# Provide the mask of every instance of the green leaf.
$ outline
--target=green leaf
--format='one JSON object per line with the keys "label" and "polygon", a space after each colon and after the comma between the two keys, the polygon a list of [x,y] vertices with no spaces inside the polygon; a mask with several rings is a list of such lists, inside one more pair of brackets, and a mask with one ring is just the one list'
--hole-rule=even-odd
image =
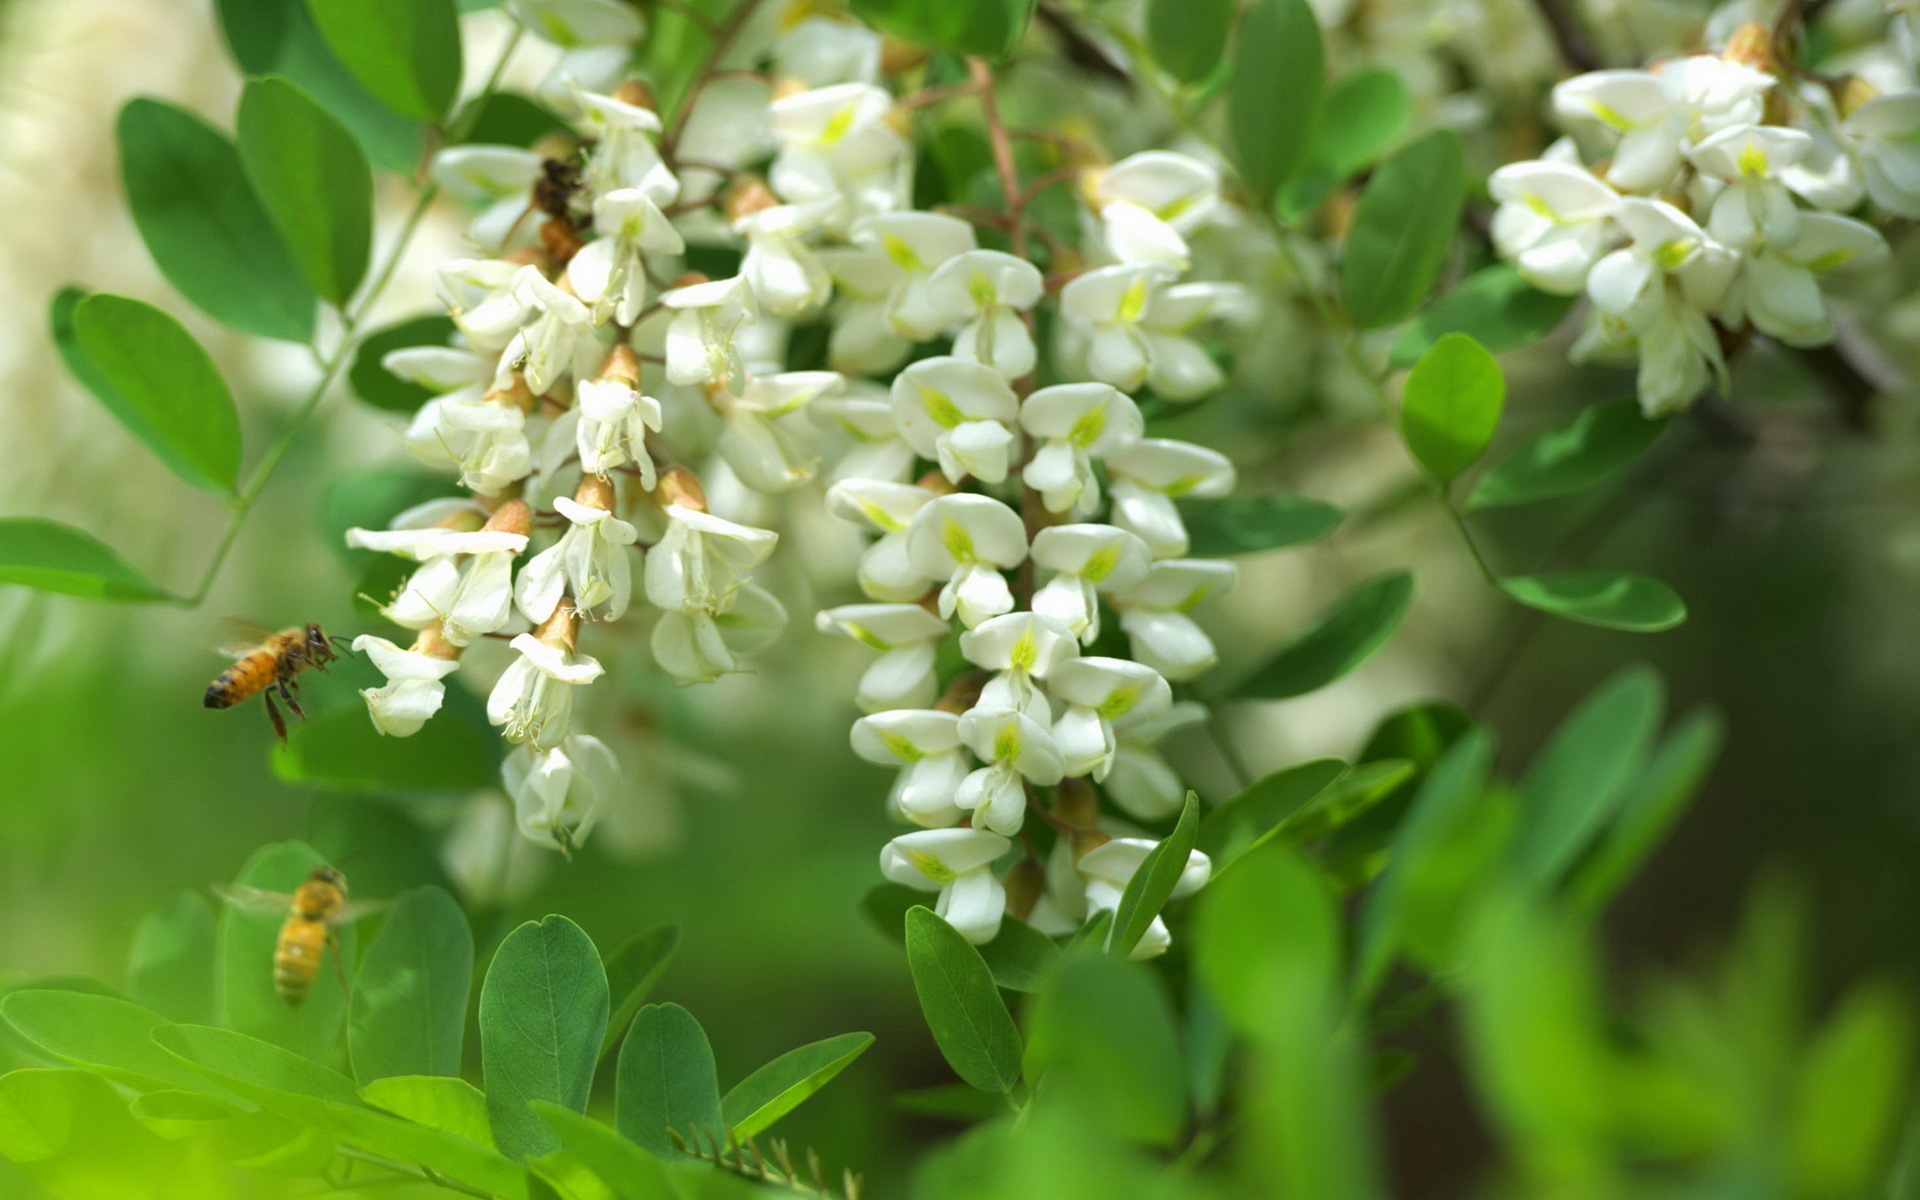
{"label": "green leaf", "polygon": [[54,521],[28,517],[0,517],[0,584],[15,584],[43,591],[99,599],[126,601],[166,600],[171,594],[144,578],[108,546],[84,532]]}
{"label": "green leaf", "polygon": [[1155,59],[1167,73],[1182,83],[1196,83],[1210,75],[1221,62],[1236,14],[1233,0],[1150,0],[1146,16],[1147,40]]}
{"label": "green leaf", "polygon": [[1185,1126],[1188,1106],[1183,1062],[1173,1009],[1157,977],[1145,967],[1104,956],[1082,954],[1065,961],[1030,1011],[1026,1072],[1030,1079],[1045,1079],[1049,1093],[1062,1089],[1122,1138],[1159,1146],[1171,1146]]}
{"label": "green leaf", "polygon": [[190,301],[223,324],[253,335],[303,343],[313,338],[316,297],[302,277],[288,247],[246,179],[237,150],[226,136],[182,108],[140,97],[122,107],[117,126],[122,174],[129,208],[154,261],[168,281]]}
{"label": "green leaf", "polygon": [[569,1109],[544,1101],[535,1100],[532,1109],[558,1138],[566,1151],[574,1155],[606,1183],[621,1200],[677,1200],[683,1194],[673,1186],[663,1165],[639,1146],[610,1128]]}
{"label": "green leaf", "polygon": [[635,1017],[623,1043],[616,1066],[616,1130],[663,1159],[683,1157],[668,1134],[678,1133],[690,1147],[710,1141],[724,1144],[729,1123],[723,1115],[714,1056],[706,1034],[693,1014],[677,1004],[643,1006]]}
{"label": "green leaf", "polygon": [[875,885],[864,894],[861,901],[861,909],[868,922],[885,937],[897,944],[904,944],[905,915],[914,907],[924,905],[926,893],[889,882]]}
{"label": "green leaf", "polygon": [[1468,333],[1489,350],[1498,353],[1531,345],[1547,335],[1565,318],[1578,297],[1556,296],[1537,290],[1507,264],[1495,264],[1475,272],[1415,316],[1394,343],[1389,360],[1395,368],[1412,364],[1440,337],[1453,332]]}
{"label": "green leaf", "polygon": [[347,376],[353,390],[361,400],[378,409],[406,414],[413,413],[435,394],[431,389],[395,375],[382,366],[383,357],[394,350],[418,347],[443,347],[449,344],[455,328],[450,318],[437,314],[412,318],[387,326],[368,335],[357,348]]}
{"label": "green leaf", "polygon": [[391,172],[415,170],[423,153],[424,131],[421,125],[393,111],[365,90],[328,48],[309,16],[305,0],[215,0],[223,35],[243,74],[252,77],[275,75],[292,81],[349,129],[372,163]]}
{"label": "green leaf", "polygon": [[206,1080],[154,1045],[152,1033],[171,1024],[166,1018],[136,1004],[115,998],[60,990],[30,989],[11,993],[0,1004],[0,1016],[39,1051],[65,1064],[97,1071],[116,1082],[145,1092],[165,1087],[207,1092]]}
{"label": "green leaf", "polygon": [[1195,844],[1213,860],[1216,874],[1232,863],[1346,772],[1346,763],[1331,758],[1315,760],[1266,775],[1206,816],[1200,825]]}
{"label": "green leaf", "polygon": [[1589,857],[1579,866],[1568,890],[1575,905],[1595,915],[1628,883],[1677,820],[1700,787],[1719,752],[1725,734],[1721,721],[1709,711],[1693,713],[1660,745],[1619,804],[1619,814],[1603,834]]}
{"label": "green leaf", "polygon": [[1468,334],[1449,333],[1434,343],[1416,364],[1406,380],[1399,419],[1400,431],[1414,457],[1444,487],[1482,455],[1496,430],[1505,401],[1505,381],[1497,361]]}
{"label": "green leaf", "polygon": [[484,1084],[494,1139],[502,1151],[515,1158],[533,1157],[560,1148],[560,1141],[529,1107],[530,1101],[545,1100],[584,1112],[608,1016],[607,978],[593,943],[577,925],[562,916],[550,915],[538,922],[522,923],[499,947],[484,979],[479,1009]]}
{"label": "green leaf", "polygon": [[853,13],[878,29],[930,49],[998,59],[1007,57],[1018,46],[1033,15],[1038,0],[974,0],[966,4],[929,3],[924,0],[852,0]]}
{"label": "green leaf", "polygon": [[1299,169],[1281,195],[1280,210],[1288,220],[1297,219],[1320,204],[1331,192],[1386,151],[1405,129],[1411,117],[1411,104],[1397,72],[1387,68],[1363,68],[1343,77],[1328,91],[1320,124]]}
{"label": "green leaf", "polygon": [[1324,84],[1323,52],[1318,24],[1306,0],[1257,0],[1243,18],[1227,98],[1230,154],[1259,204],[1271,205],[1302,159],[1321,119]]}
{"label": "green leaf", "polygon": [[466,129],[462,144],[530,147],[548,135],[569,133],[568,127],[548,109],[529,97],[514,92],[494,91],[474,99],[451,123],[454,127]]}
{"label": "green leaf", "polygon": [[1796,1194],[1811,1196],[1865,1196],[1886,1170],[1893,1150],[1902,1102],[1908,1090],[1913,1033],[1910,1000],[1900,992],[1880,984],[1855,987],[1812,1045],[1795,1083],[1791,1121],[1791,1154]]}
{"label": "green leaf", "polygon": [[1328,535],[1345,516],[1340,509],[1319,501],[1297,496],[1246,496],[1215,500],[1185,500],[1178,507],[1191,539],[1189,554],[1195,557],[1221,557],[1263,551],[1301,544]]}
{"label": "green leaf", "polygon": [[[356,961],[355,933],[351,924],[340,931],[338,947],[328,947],[317,967],[309,992],[298,1006],[291,1006],[275,992],[275,953],[284,916],[250,911],[228,905],[221,914],[219,935],[225,1023],[236,1031],[287,1049],[317,1062],[332,1062],[347,1003],[341,984],[342,970]],[[328,865],[319,853],[304,842],[286,842],[261,847],[236,876],[236,884],[265,891],[291,894],[319,866]]]}
{"label": "green leaf", "polygon": [[672,959],[681,939],[681,928],[676,924],[666,924],[641,932],[621,945],[605,962],[611,996],[619,998],[613,1009],[600,1051],[603,1058],[626,1032],[628,1026],[661,974]]}
{"label": "green leaf", "polygon": [[1417,767],[1410,761],[1386,759],[1356,764],[1338,779],[1276,825],[1268,836],[1299,846],[1337,832],[1361,817],[1394,793],[1415,775]]}
{"label": "green leaf", "polygon": [[1567,717],[1533,763],[1520,789],[1521,823],[1514,848],[1514,863],[1523,881],[1546,885],[1559,877],[1613,817],[1640,767],[1660,720],[1664,692],[1659,676],[1642,665],[1620,671]]}
{"label": "green leaf", "polygon": [[421,887],[400,896],[361,961],[348,1021],[348,1041],[354,1077],[363,1084],[387,1076],[410,1075],[456,1076],[460,1073],[467,1004],[473,970],[473,943],[467,921],[456,900],[438,887]]}
{"label": "green leaf", "polygon": [[1433,285],[1452,243],[1466,191],[1464,158],[1458,135],[1442,128],[1426,134],[1383,161],[1363,190],[1346,240],[1340,264],[1340,292],[1349,317],[1357,329],[1376,329],[1393,323],[1412,313]]}
{"label": "green leaf", "polygon": [[1038,991],[1061,956],[1060,949],[1054,940],[1018,918],[1005,916],[999,930],[992,940],[978,948],[999,987],[1025,992]]}
{"label": "green leaf", "polygon": [[233,1030],[187,1025],[169,1025],[156,1029],[151,1036],[156,1046],[218,1080],[237,1085],[251,1099],[266,1090],[312,1100],[358,1104],[358,1095],[350,1079],[334,1070],[285,1049]]}
{"label": "green leaf", "polygon": [[100,1077],[84,1071],[63,1069],[25,1069],[0,1076],[0,1181],[6,1182],[8,1195],[109,1200],[136,1194],[156,1200],[190,1200],[222,1191],[226,1176],[176,1149],[131,1117],[128,1102]]}
{"label": "green leaf", "polygon": [[905,916],[905,941],[909,966],[918,999],[935,1041],[949,1064],[964,1081],[986,1092],[1007,1093],[1019,1082],[1022,1046],[1019,1033],[980,952],[941,918],[925,907],[914,907]]}
{"label": "green leaf", "polygon": [[1358,586],[1307,632],[1268,661],[1236,689],[1236,696],[1255,699],[1281,699],[1308,693],[1334,682],[1360,665],[1386,642],[1402,620],[1410,603],[1414,586],[1411,574],[1402,570],[1372,579]]}
{"label": "green leaf", "polygon": [[410,1121],[463,1138],[483,1146],[492,1147],[493,1142],[484,1094],[465,1080],[441,1076],[393,1075],[371,1080],[359,1090],[360,1097],[367,1103]]}
{"label": "green leaf", "polygon": [[275,748],[273,760],[275,775],[284,780],[352,790],[383,789],[419,790],[472,789],[497,783],[501,740],[486,720],[483,703],[462,687],[449,680],[443,709],[417,733],[407,738],[387,738],[373,726],[363,706],[356,702],[316,714],[308,721],[292,724],[286,744]]}
{"label": "green leaf", "polygon": [[106,389],[95,393],[131,431],[186,482],[216,494],[232,494],[240,466],[241,440],[237,411],[231,394],[208,353],[170,314],[141,301],[109,294],[93,294],[79,300],[71,311],[75,349],[91,365],[88,373],[75,372],[90,387],[96,377]]}
{"label": "green leaf", "polygon": [[759,1068],[726,1093],[721,1102],[722,1116],[734,1139],[743,1142],[763,1131],[818,1091],[855,1061],[875,1040],[871,1033],[855,1032],[828,1038],[788,1051]]}
{"label": "green leaf", "polygon": [[206,1024],[216,1019],[215,979],[216,967],[216,919],[212,908],[198,892],[180,891],[163,907],[148,914],[136,929],[129,956],[127,993],[132,1000],[172,1020],[187,1023]]}
{"label": "green leaf", "polygon": [[1289,976],[1332,978],[1338,958],[1339,940],[1331,896],[1323,878],[1289,847],[1272,843],[1245,857],[1237,868],[1212,881],[1196,899],[1194,942],[1195,969],[1227,1019],[1240,1032],[1255,1039],[1273,1036],[1275,1015],[1291,994]]}
{"label": "green leaf", "polygon": [[366,270],[371,241],[372,215],[371,178],[366,158],[347,130],[301,89],[285,79],[271,77],[249,81],[243,94],[238,117],[238,142],[246,174],[291,247],[302,273],[322,297],[342,307],[358,286]]}
{"label": "green leaf", "polygon": [[397,113],[432,125],[446,114],[458,91],[461,75],[461,48],[458,14],[452,0],[306,0],[310,15],[332,52],[364,88]]}
{"label": "green leaf", "polygon": [[1629,632],[1657,632],[1676,627],[1686,619],[1687,611],[1683,600],[1667,585],[1648,577],[1625,572],[1582,571],[1501,578],[1500,588],[1522,605],[1582,623]]}
{"label": "green leaf", "polygon": [[1658,440],[1669,423],[1665,420],[1648,420],[1634,400],[1586,406],[1569,425],[1542,433],[1515,448],[1481,474],[1470,493],[1467,508],[1478,509],[1530,503],[1577,492],[1596,485],[1638,458]]}
{"label": "green leaf", "polygon": [[1188,865],[1198,832],[1198,800],[1195,792],[1189,791],[1174,830],[1149,851],[1128,881],[1116,910],[1107,948],[1113,956],[1125,959],[1131,953],[1170,899]]}

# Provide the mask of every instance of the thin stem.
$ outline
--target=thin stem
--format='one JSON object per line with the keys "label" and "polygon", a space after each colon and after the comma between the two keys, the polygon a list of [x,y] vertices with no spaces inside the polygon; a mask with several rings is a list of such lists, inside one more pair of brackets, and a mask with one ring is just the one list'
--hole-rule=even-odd
{"label": "thin stem", "polygon": [[1447,496],[1442,493],[1439,498],[1441,504],[1471,555],[1483,578],[1496,589],[1500,589],[1500,579],[1483,554],[1472,534],[1463,515]]}
{"label": "thin stem", "polygon": [[674,161],[674,153],[690,118],[707,84],[718,69],[721,60],[744,28],[760,0],[740,0],[713,36],[713,43],[695,76],[670,125],[661,139],[660,152],[663,158],[670,162]]}
{"label": "thin stem", "polygon": [[1205,702],[1206,726],[1211,739],[1234,780],[1236,792],[1243,791],[1250,785],[1255,777],[1234,743],[1218,704],[1214,702]]}
{"label": "thin stem", "polygon": [[1576,71],[1586,72],[1604,69],[1605,62],[1564,0],[1534,0],[1535,6],[1545,22],[1564,61]]}
{"label": "thin stem", "polygon": [[1008,131],[998,111],[991,68],[982,58],[970,58],[968,62],[970,74],[978,92],[997,174],[1000,181],[1004,206],[1008,215],[1016,220],[1009,227],[1013,253],[1022,260],[1028,257],[1025,223],[1017,221],[1021,208],[1022,191]]}

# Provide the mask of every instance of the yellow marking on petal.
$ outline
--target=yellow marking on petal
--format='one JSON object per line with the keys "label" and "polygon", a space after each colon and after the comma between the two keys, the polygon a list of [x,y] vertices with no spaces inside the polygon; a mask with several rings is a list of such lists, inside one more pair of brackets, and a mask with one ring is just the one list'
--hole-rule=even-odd
{"label": "yellow marking on petal", "polygon": [[924,263],[908,243],[893,233],[889,232],[883,235],[883,248],[890,259],[905,271],[916,271],[924,269]]}
{"label": "yellow marking on petal", "polygon": [[565,48],[570,48],[578,44],[576,31],[556,14],[550,11],[539,13],[539,21],[542,27],[542,36],[548,41]]}
{"label": "yellow marking on petal", "polygon": [[1117,566],[1120,555],[1119,546],[1111,545],[1099,550],[1089,557],[1085,565],[1079,574],[1090,583],[1097,584],[1104,581]]}
{"label": "yellow marking on petal", "polygon": [[1107,418],[1107,405],[1102,403],[1082,414],[1068,432],[1068,441],[1080,446],[1090,446],[1103,433]]}
{"label": "yellow marking on petal", "polygon": [[1180,197],[1157,209],[1149,210],[1164,221],[1171,222],[1194,207],[1200,201],[1200,193],[1195,193]]}
{"label": "yellow marking on petal", "polygon": [[866,627],[852,622],[841,622],[841,628],[856,640],[867,646],[880,651],[888,651],[892,649],[889,644],[882,640]]}
{"label": "yellow marking on petal", "polygon": [[958,407],[947,394],[920,384],[916,384],[921,402],[930,417],[938,424],[947,429],[953,429],[967,421],[967,417]]}
{"label": "yellow marking on petal", "polygon": [[1017,723],[1009,721],[996,732],[993,744],[993,760],[997,762],[1009,762],[1017,757],[1020,749],[1020,735]]}
{"label": "yellow marking on petal", "polygon": [[1694,253],[1696,246],[1692,243],[1684,241],[1673,241],[1662,244],[1651,257],[1661,270],[1670,272],[1684,264]]}
{"label": "yellow marking on petal", "polygon": [[888,532],[898,532],[905,528],[904,524],[896,520],[883,508],[875,502],[864,498],[857,498],[856,503],[864,516],[876,527]]}
{"label": "yellow marking on petal", "polygon": [[1544,218],[1558,223],[1560,219],[1557,213],[1538,195],[1531,193],[1527,193],[1522,196],[1521,201],[1529,210]]}
{"label": "yellow marking on petal", "polygon": [[897,758],[906,763],[917,763],[926,756],[912,741],[901,735],[891,732],[881,732],[879,735],[882,745]]}
{"label": "yellow marking on petal", "polygon": [[1132,709],[1138,700],[1141,689],[1137,684],[1117,688],[1100,704],[1094,710],[1102,719],[1111,720],[1123,715]]}
{"label": "yellow marking on petal", "polygon": [[1009,656],[1010,669],[1023,672],[1030,671],[1037,661],[1038,648],[1030,630],[1023,632],[1011,649]]}
{"label": "yellow marking on petal", "polygon": [[1164,495],[1177,498],[1184,495],[1206,482],[1207,476],[1203,474],[1197,474],[1176,479],[1161,489]]}
{"label": "yellow marking on petal", "polygon": [[997,297],[992,281],[982,272],[976,270],[971,275],[968,287],[969,296],[978,307],[984,308],[994,303]]}
{"label": "yellow marking on petal", "polygon": [[1851,260],[1856,255],[1852,249],[1839,248],[1810,260],[1803,264],[1806,270],[1817,273],[1828,271],[1838,267]]}
{"label": "yellow marking on petal", "polygon": [[819,141],[822,146],[833,146],[843,139],[851,129],[855,115],[854,107],[850,105],[836,112],[823,127]]}
{"label": "yellow marking on petal", "polygon": [[1599,120],[1611,128],[1621,132],[1631,131],[1634,127],[1632,122],[1616,110],[1605,104],[1596,101],[1589,104],[1590,111]]}
{"label": "yellow marking on petal", "polygon": [[915,869],[932,881],[943,885],[951,882],[957,878],[957,873],[937,859],[923,851],[909,848],[903,851],[904,856]]}
{"label": "yellow marking on petal", "polygon": [[1149,300],[1149,285],[1145,274],[1139,276],[1129,285],[1121,300],[1118,311],[1118,319],[1125,323],[1136,323],[1144,314]]}
{"label": "yellow marking on petal", "polygon": [[948,519],[943,521],[942,530],[942,544],[949,556],[957,562],[968,563],[975,561],[976,555],[974,544],[969,531],[958,522]]}
{"label": "yellow marking on petal", "polygon": [[1737,167],[1743,175],[1751,177],[1760,177],[1765,175],[1768,169],[1769,161],[1767,154],[1757,143],[1750,141],[1742,150],[1737,159]]}
{"label": "yellow marking on petal", "polygon": [[1190,613],[1206,600],[1211,590],[1210,586],[1204,585],[1196,588],[1186,597],[1175,606],[1175,610],[1182,613]]}

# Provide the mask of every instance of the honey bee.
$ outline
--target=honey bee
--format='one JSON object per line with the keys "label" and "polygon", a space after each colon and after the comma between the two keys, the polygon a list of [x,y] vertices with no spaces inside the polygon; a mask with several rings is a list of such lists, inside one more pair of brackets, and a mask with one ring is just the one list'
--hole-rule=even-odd
{"label": "honey bee", "polygon": [[298,700],[294,677],[308,666],[322,671],[339,655],[332,641],[316,623],[271,634],[248,628],[249,639],[223,648],[223,653],[233,654],[237,659],[206,688],[203,704],[210,709],[230,708],[257,694],[262,694],[268,715],[281,743],[287,740],[286,724],[273,698],[276,692],[296,718],[306,719]]}
{"label": "honey bee", "polygon": [[272,975],[276,993],[291,1007],[299,1006],[311,990],[327,948],[332,948],[334,964],[344,991],[348,988],[340,955],[339,932],[342,927],[382,907],[379,903],[349,903],[345,876],[335,867],[325,865],[315,868],[292,895],[238,885],[221,885],[215,889],[223,900],[241,910],[255,914],[284,917],[275,946]]}

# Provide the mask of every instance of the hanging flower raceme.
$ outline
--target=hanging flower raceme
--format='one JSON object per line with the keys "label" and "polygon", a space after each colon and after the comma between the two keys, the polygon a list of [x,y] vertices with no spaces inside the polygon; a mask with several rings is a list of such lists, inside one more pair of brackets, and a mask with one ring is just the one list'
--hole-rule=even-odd
{"label": "hanging flower raceme", "polygon": [[862,675],[855,701],[870,714],[895,709],[925,708],[935,701],[938,684],[935,668],[938,644],[949,632],[949,624],[917,604],[849,604],[817,613],[816,626],[823,632],[838,632],[881,653]]}
{"label": "hanging flower raceme", "polygon": [[1004,887],[991,870],[993,862],[1012,848],[1007,838],[976,829],[938,829],[905,834],[888,843],[881,854],[881,871],[890,881],[922,891],[938,893],[935,911],[967,939],[978,944],[992,940],[998,932],[1007,902]]}
{"label": "hanging flower raceme", "polygon": [[443,706],[446,678],[458,669],[462,648],[448,641],[436,625],[423,627],[410,647],[402,649],[389,640],[372,635],[358,635],[351,644],[355,652],[364,653],[388,681],[383,687],[363,689],[360,693],[366,703],[375,729],[385,736],[406,737],[418,732]]}
{"label": "hanging flower raceme", "polygon": [[524,837],[569,855],[584,842],[619,787],[620,767],[611,750],[599,738],[575,733],[548,750],[529,744],[509,752],[502,765],[503,783],[514,806],[516,824]]}
{"label": "hanging flower raceme", "polygon": [[[349,529],[345,538],[350,547],[393,553],[422,562],[396,597],[380,611],[391,621],[408,628],[439,627],[446,641],[458,647],[503,627],[511,613],[513,559],[526,549],[533,515],[524,501],[510,500],[502,503],[478,530],[473,528],[479,515],[461,501],[432,502],[399,515],[394,530]],[[423,524],[433,516],[441,518],[437,524]]]}
{"label": "hanging flower raceme", "polygon": [[564,595],[570,596],[578,612],[585,616],[604,606],[604,619],[619,620],[631,600],[632,548],[638,536],[634,525],[615,516],[616,494],[611,483],[602,476],[584,476],[573,498],[556,497],[555,507],[570,525],[557,542],[530,560],[518,575],[514,596],[522,615],[535,624],[548,620]]}
{"label": "hanging flower raceme", "polygon": [[991,497],[963,493],[933,498],[915,514],[905,536],[908,562],[923,577],[943,583],[937,602],[942,617],[958,616],[969,629],[992,617],[1013,611],[1014,598],[1002,571],[1017,567],[1026,556],[1027,542],[1024,525],[1016,512]]}

